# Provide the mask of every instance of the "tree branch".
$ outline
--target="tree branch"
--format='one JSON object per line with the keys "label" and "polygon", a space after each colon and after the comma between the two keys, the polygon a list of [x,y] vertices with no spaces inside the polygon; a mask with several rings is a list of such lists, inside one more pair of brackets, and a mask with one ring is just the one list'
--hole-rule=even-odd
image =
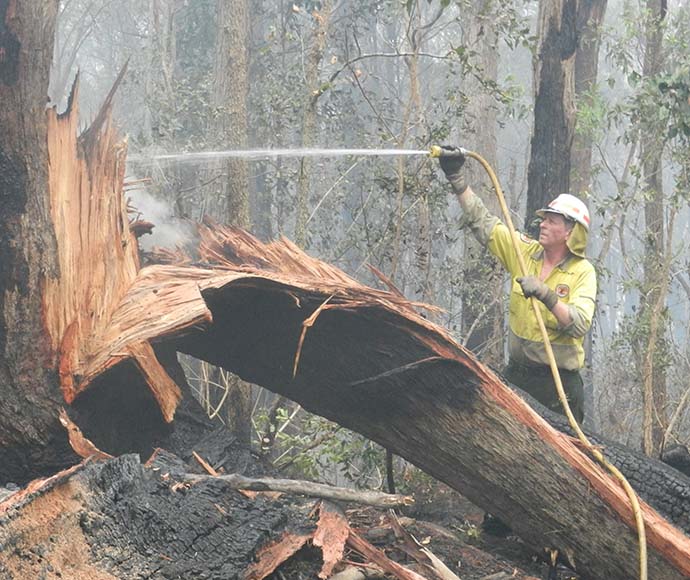
{"label": "tree branch", "polygon": [[291,494],[310,496],[339,501],[354,502],[375,507],[386,508],[408,506],[414,503],[413,497],[409,496],[397,495],[371,491],[362,491],[299,480],[263,478],[250,478],[237,474],[224,475],[216,477],[206,475],[188,474],[182,480],[191,484],[210,479],[216,479],[223,482],[232,489],[258,491],[274,491]]}

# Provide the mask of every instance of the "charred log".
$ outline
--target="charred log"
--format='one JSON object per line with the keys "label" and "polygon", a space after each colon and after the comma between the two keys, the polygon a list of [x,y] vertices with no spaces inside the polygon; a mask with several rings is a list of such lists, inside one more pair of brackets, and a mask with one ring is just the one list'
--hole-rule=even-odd
{"label": "charred log", "polygon": [[184,473],[188,467],[168,454],[159,454],[148,468],[141,465],[137,456],[128,455],[106,462],[88,462],[58,476],[19,500],[11,498],[0,504],[0,544],[3,548],[0,575],[10,578],[40,577],[53,570],[68,578],[240,578],[257,550],[273,536],[287,530],[313,529],[308,517],[309,506],[298,507],[292,500],[248,499],[219,482],[208,480],[189,486],[177,481],[176,474]]}

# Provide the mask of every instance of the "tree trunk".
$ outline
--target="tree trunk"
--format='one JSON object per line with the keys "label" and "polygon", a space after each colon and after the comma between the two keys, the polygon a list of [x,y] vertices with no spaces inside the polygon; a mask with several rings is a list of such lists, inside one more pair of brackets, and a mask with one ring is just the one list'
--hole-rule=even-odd
{"label": "tree trunk", "polygon": [[[247,269],[194,284],[212,314],[213,326],[175,342],[178,349],[235,371],[242,377],[291,398],[310,410],[363,434],[463,493],[466,497],[503,518],[533,548],[553,547],[568,555],[584,578],[629,579],[637,574],[637,540],[630,508],[621,488],[567,438],[547,425],[490,371],[401,297],[365,288],[333,268],[308,257],[287,241],[264,245],[242,233],[217,231],[204,233],[201,256],[223,256],[239,265],[263,261],[266,272]],[[690,481],[667,467],[609,445],[606,453],[628,476],[644,496],[686,530],[690,525],[690,506],[682,495],[690,490]],[[651,578],[681,578],[690,573],[689,540],[645,504]],[[163,293],[175,281],[159,268],[157,285]],[[164,331],[158,323],[147,331],[158,336]],[[194,303],[189,296],[185,308]]]}
{"label": "tree trunk", "polygon": [[[662,167],[663,142],[656,131],[643,128],[641,140],[642,169],[645,185],[644,217],[645,221],[644,278],[641,296],[640,317],[646,326],[643,340],[640,370],[643,393],[643,435],[642,448],[647,455],[657,456],[661,453],[666,429],[668,425],[666,379],[666,358],[664,313],[668,283],[670,257],[666,255],[665,242],[665,218]],[[663,56],[662,52],[663,26],[666,14],[666,0],[648,0],[647,5],[646,42],[642,76],[649,81],[662,72]]]}
{"label": "tree trunk", "polygon": [[[217,117],[214,127],[217,133],[216,140],[223,148],[236,149],[246,149],[248,144],[248,114],[247,103],[249,91],[248,67],[249,25],[249,8],[247,0],[218,0],[216,4],[216,34],[215,57],[214,94]],[[247,160],[230,159],[223,162],[221,171],[223,176],[219,183],[218,203],[225,208],[225,222],[246,229],[250,229],[249,170]],[[249,446],[251,438],[252,386],[231,374],[226,380],[227,396],[223,405],[227,428],[244,444]],[[214,374],[218,376],[220,372],[216,370]]]}
{"label": "tree trunk", "polygon": [[52,471],[76,459],[57,420],[61,400],[57,378],[57,353],[45,329],[44,310],[45,282],[58,278],[59,270],[48,188],[48,126],[45,113],[49,71],[51,63],[57,3],[51,0],[37,0],[33,2],[4,2],[0,4],[0,186],[0,461],[4,480],[24,481],[28,475]]}
{"label": "tree trunk", "polygon": [[[320,10],[315,9],[312,15],[314,22],[312,36],[309,47],[305,55],[304,76],[306,91],[304,98],[301,134],[302,140],[302,146],[306,148],[314,146],[316,137],[317,125],[317,108],[318,98],[321,93],[319,71],[326,44],[330,21],[332,0],[324,0],[321,4]],[[298,180],[297,205],[295,232],[295,239],[301,247],[308,247],[307,221],[309,214],[309,197],[311,173],[311,162],[309,158],[301,158]]]}
{"label": "tree trunk", "polygon": [[[581,0],[578,7],[578,27],[580,39],[575,62],[575,90],[578,110],[596,105],[599,51],[601,42],[601,30],[607,6],[607,0]],[[594,139],[593,129],[580,127],[576,130],[571,155],[570,191],[577,195],[585,195],[590,191],[592,179],[592,158]],[[593,382],[591,365],[588,365],[581,371],[585,386],[585,417],[593,417],[592,400],[592,388]],[[586,361],[590,362],[594,359],[592,333],[586,335],[584,344]]]}
{"label": "tree trunk", "polygon": [[152,26],[147,56],[149,60],[144,83],[144,91],[147,108],[147,122],[142,131],[146,143],[170,151],[175,145],[175,128],[172,114],[175,88],[175,74],[177,42],[175,31],[175,0],[158,0],[151,3],[149,14]]}
{"label": "tree trunk", "polygon": [[[219,143],[230,149],[246,149],[248,144],[248,116],[247,103],[249,91],[248,66],[249,21],[249,8],[247,0],[218,0],[216,6],[216,35],[214,89],[214,96],[217,116],[215,125]],[[233,159],[225,162],[225,176],[221,190],[227,210],[225,222],[247,229],[250,227],[249,176],[247,160]]]}
{"label": "tree trunk", "polygon": [[[466,339],[465,345],[479,356],[485,363],[494,368],[502,368],[504,364],[503,272],[496,259],[489,255],[468,229],[465,234],[462,334]],[[475,96],[468,103],[467,117],[471,125],[468,136],[468,148],[480,153],[494,169],[498,170],[497,139],[497,110],[492,97],[487,95],[480,82],[471,77],[463,80],[470,84],[465,91]],[[495,30],[486,24],[495,9],[491,3],[475,2],[468,24],[469,28],[467,44],[478,48],[477,64],[484,78],[490,82],[498,82],[498,39]],[[501,212],[493,187],[484,169],[478,164],[470,163],[465,166],[469,174],[469,183],[476,184],[475,190],[489,209],[497,215]]]}
{"label": "tree trunk", "polygon": [[528,170],[528,192],[525,225],[525,230],[535,233],[533,225],[535,212],[559,194],[568,192],[570,187],[570,163],[575,124],[574,85],[575,58],[578,42],[577,20],[578,0],[541,0],[539,6],[539,44],[534,76],[536,90],[534,131],[532,136],[530,158]]}
{"label": "tree trunk", "polygon": [[[590,107],[594,104],[592,91],[596,90],[597,85],[599,52],[601,41],[601,28],[607,6],[607,0],[581,0],[578,7],[578,31],[580,38],[575,61],[575,77],[574,81],[576,97],[579,107]],[[571,156],[571,182],[570,189],[572,193],[579,194],[589,191],[591,183],[591,169],[593,137],[591,132],[577,132],[575,136]]]}

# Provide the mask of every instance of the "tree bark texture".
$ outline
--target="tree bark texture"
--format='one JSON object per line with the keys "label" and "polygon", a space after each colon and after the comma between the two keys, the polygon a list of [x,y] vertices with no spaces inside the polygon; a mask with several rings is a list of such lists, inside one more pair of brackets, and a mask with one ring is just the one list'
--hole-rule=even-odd
{"label": "tree bark texture", "polygon": [[[217,115],[213,128],[215,139],[221,149],[246,149],[248,144],[249,52],[249,5],[247,0],[218,0],[216,4],[216,28],[214,90],[213,94]],[[249,170],[247,161],[242,159],[229,159],[221,162],[217,170],[222,176],[211,189],[216,192],[217,200],[211,200],[210,206],[223,208],[223,212],[218,212],[214,217],[221,219],[226,223],[247,229],[250,229]],[[228,391],[223,410],[227,428],[243,443],[249,447],[251,437],[252,387],[233,375],[228,375],[225,380]],[[212,374],[219,376],[219,370],[214,369]]]}
{"label": "tree bark texture", "polygon": [[[645,231],[644,236],[644,270],[640,318],[645,324],[640,371],[643,393],[643,435],[642,448],[649,456],[658,456],[661,452],[668,423],[665,350],[664,346],[666,331],[663,318],[666,302],[670,260],[665,245],[665,218],[662,165],[663,143],[657,128],[653,125],[641,129],[641,161],[645,191],[644,214]],[[649,0],[646,4],[648,12],[646,19],[646,40],[643,67],[643,78],[649,81],[662,72],[663,61],[663,25],[666,15],[666,0]]]}
{"label": "tree bark texture", "polygon": [[568,192],[570,185],[570,163],[575,124],[574,82],[575,57],[578,44],[577,17],[579,0],[541,0],[539,7],[539,43],[534,75],[535,83],[535,118],[528,171],[528,190],[525,229],[534,233],[532,223],[535,218],[535,211],[543,207],[558,194]]}
{"label": "tree bark texture", "polygon": [[[249,65],[249,8],[247,0],[218,0],[216,6],[216,25],[214,97],[218,117],[214,126],[218,142],[229,149],[246,149],[248,142],[248,119],[247,102],[249,95],[248,69]],[[250,225],[249,174],[247,162],[241,159],[224,161],[224,177],[221,181],[222,204],[226,207],[225,222],[248,229]]]}
{"label": "tree bark texture", "polygon": [[52,51],[57,3],[51,0],[37,0],[33,2],[0,1],[0,170],[0,462],[7,479],[21,480],[22,475],[33,463],[42,463],[49,471],[75,459],[57,419],[61,401],[56,371],[57,351],[47,332],[44,317],[44,288],[47,281],[55,280],[59,274],[55,235],[51,219],[51,203],[46,193],[49,185],[47,135],[48,127],[45,111]]}
{"label": "tree bark texture", "polygon": [[[592,91],[597,88],[599,51],[601,42],[601,28],[607,6],[607,0],[580,0],[578,7],[578,28],[580,39],[575,60],[575,90],[578,107],[592,106]],[[571,166],[570,191],[576,195],[589,191],[591,183],[592,155],[593,138],[591,134],[576,131],[571,156]]]}

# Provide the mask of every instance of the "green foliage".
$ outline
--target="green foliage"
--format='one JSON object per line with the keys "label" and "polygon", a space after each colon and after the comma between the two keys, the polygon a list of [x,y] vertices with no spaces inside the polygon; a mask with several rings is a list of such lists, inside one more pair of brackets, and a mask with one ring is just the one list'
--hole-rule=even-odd
{"label": "green foliage", "polygon": [[[277,416],[279,428],[274,454],[277,458],[275,462],[278,468],[289,465],[289,471],[301,477],[316,479],[328,479],[335,482],[342,477],[356,487],[367,488],[379,488],[384,481],[385,452],[382,448],[364,437],[351,431],[343,429],[321,417],[303,412],[297,424],[287,429],[282,428],[289,418],[287,409],[280,409]],[[320,443],[314,447],[314,442]]]}
{"label": "green foliage", "polygon": [[606,125],[607,116],[609,112],[608,103],[604,98],[597,84],[593,84],[589,91],[581,93],[578,97],[576,105],[577,109],[576,130],[577,134],[584,136],[591,137],[595,142],[600,140],[603,136]]}
{"label": "green foliage", "polygon": [[[643,312],[624,316],[619,328],[612,338],[611,345],[613,352],[624,360],[628,360],[638,365],[642,364],[648,344],[650,333],[650,326],[651,308]],[[662,369],[667,369],[673,364],[675,357],[670,344],[664,336],[660,336],[654,348],[654,367]],[[669,310],[664,309],[661,316],[660,329],[669,325]]]}

